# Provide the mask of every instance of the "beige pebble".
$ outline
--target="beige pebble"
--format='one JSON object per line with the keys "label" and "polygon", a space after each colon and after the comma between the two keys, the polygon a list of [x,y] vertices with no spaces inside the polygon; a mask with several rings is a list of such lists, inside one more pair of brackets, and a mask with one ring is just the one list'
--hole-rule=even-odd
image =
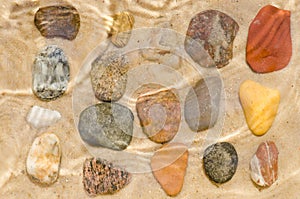
{"label": "beige pebble", "polygon": [[247,123],[251,131],[256,135],[264,135],[271,127],[277,113],[278,108],[280,100],[280,94],[278,90],[273,89],[265,87],[258,83],[250,80],[245,80],[240,87],[239,93],[241,104],[243,108]]}

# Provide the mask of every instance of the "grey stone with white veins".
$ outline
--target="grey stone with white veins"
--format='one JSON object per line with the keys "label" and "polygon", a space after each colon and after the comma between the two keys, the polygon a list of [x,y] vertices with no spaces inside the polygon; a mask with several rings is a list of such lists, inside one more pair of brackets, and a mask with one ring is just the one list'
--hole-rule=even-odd
{"label": "grey stone with white veins", "polygon": [[55,45],[49,45],[44,48],[36,57],[33,66],[33,80],[32,82],[33,86],[32,88],[35,95],[39,98],[43,100],[52,100],[57,98],[61,96],[67,89],[68,82],[70,77],[69,64],[63,50]]}
{"label": "grey stone with white veins", "polygon": [[131,141],[133,132],[133,122],[134,118],[133,114],[130,109],[122,105],[115,103],[109,103],[106,102],[94,105],[89,107],[82,111],[80,115],[78,127],[80,135],[84,142],[92,146],[99,147],[103,147],[108,148],[114,150],[123,150],[127,148]]}

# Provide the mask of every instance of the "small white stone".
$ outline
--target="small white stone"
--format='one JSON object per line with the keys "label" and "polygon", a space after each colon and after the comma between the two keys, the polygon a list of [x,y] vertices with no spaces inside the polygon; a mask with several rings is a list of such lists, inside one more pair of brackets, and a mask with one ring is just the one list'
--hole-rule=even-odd
{"label": "small white stone", "polygon": [[47,109],[37,106],[33,106],[29,112],[26,119],[28,123],[30,123],[31,126],[38,129],[41,128],[49,126],[53,124],[58,121],[61,117],[61,115],[58,111]]}
{"label": "small white stone", "polygon": [[52,184],[57,180],[59,173],[60,162],[61,156],[61,151],[60,142],[58,138],[55,134],[45,133],[35,139],[31,147],[27,158],[26,165],[26,169],[27,173],[32,180],[33,181],[39,183],[43,185],[48,185]]}

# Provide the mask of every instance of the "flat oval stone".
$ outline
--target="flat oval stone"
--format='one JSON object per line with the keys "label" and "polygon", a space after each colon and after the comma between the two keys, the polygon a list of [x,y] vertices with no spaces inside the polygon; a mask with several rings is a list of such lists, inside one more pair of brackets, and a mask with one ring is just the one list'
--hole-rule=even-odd
{"label": "flat oval stone", "polygon": [[181,119],[181,113],[180,102],[178,98],[175,93],[175,89],[168,89],[158,84],[147,84],[140,87],[141,91],[136,103],[136,108],[139,119],[144,132],[149,138],[151,140],[158,143],[164,143],[170,141],[177,134],[179,127]]}
{"label": "flat oval stone", "polygon": [[203,164],[206,175],[213,181],[216,183],[224,183],[228,181],[232,178],[236,171],[238,163],[238,156],[234,147],[229,143],[225,142],[221,142],[212,145],[205,149],[203,157]]}
{"label": "flat oval stone", "polygon": [[43,36],[47,38],[51,38],[58,37],[65,39],[71,40],[75,39],[79,30],[80,26],[80,17],[78,11],[71,5],[57,5],[53,6],[50,6],[39,8],[40,9],[36,12],[34,21],[35,25],[42,35]]}
{"label": "flat oval stone", "polygon": [[279,153],[277,148],[274,142],[270,141],[267,141],[260,144],[256,152],[252,158],[250,163],[251,175],[252,180],[258,185],[261,186],[266,186],[266,187],[270,186],[277,180],[278,176],[278,155]]}
{"label": "flat oval stone", "polygon": [[26,165],[26,169],[27,173],[32,181],[36,182],[42,185],[49,185],[54,183],[57,179],[59,174],[59,170],[61,157],[61,151],[60,142],[58,138],[55,134],[45,133],[35,139],[31,147],[27,158]]}
{"label": "flat oval stone", "polygon": [[89,196],[96,196],[100,194],[113,194],[117,192],[128,184],[130,183],[131,178],[131,174],[124,169],[114,165],[108,161],[97,158],[90,158],[85,160],[83,167],[83,182],[84,188],[86,192]]}
{"label": "flat oval stone", "polygon": [[116,101],[120,99],[123,95],[125,93],[127,81],[127,68],[124,56],[119,54],[115,52],[109,52],[99,56],[96,60],[93,61],[91,70],[90,75],[92,85],[95,95],[99,100],[104,101]]}
{"label": "flat oval stone", "polygon": [[209,78],[199,80],[190,90],[187,95],[185,101],[184,109],[185,119],[188,125],[191,130],[197,132],[205,130],[214,126],[217,121],[219,113],[219,108],[222,85],[221,79],[217,77],[207,77]]}
{"label": "flat oval stone", "polygon": [[131,141],[133,132],[133,122],[134,118],[133,114],[130,109],[122,105],[115,103],[106,103],[106,102],[90,106],[83,111],[82,111],[80,115],[78,127],[80,135],[84,142],[92,146],[99,147],[103,147],[108,148],[114,150],[123,150],[127,148]]}
{"label": "flat oval stone", "polygon": [[131,36],[131,31],[133,27],[134,23],[134,18],[132,14],[128,12],[124,11],[124,12],[117,13],[113,15],[112,14],[113,23],[109,33],[110,37],[111,35],[111,40],[114,45],[118,47],[124,47],[128,42]]}
{"label": "flat oval stone", "polygon": [[251,23],[249,28],[247,44],[246,51],[246,58],[248,63],[253,71],[260,73],[266,73],[276,71],[282,69],[287,66],[289,62],[292,55],[292,45],[290,27],[290,11],[279,9],[271,5],[267,5],[261,9]]}
{"label": "flat oval stone", "polygon": [[68,82],[70,77],[69,64],[62,49],[54,45],[49,45],[44,48],[36,57],[33,66],[33,86],[32,88],[35,95],[42,100],[52,100],[57,98],[61,96],[67,90]]}
{"label": "flat oval stone", "polygon": [[191,19],[186,35],[185,43],[184,44],[186,52],[190,55],[196,63],[199,58],[197,52],[193,52],[198,49],[193,43],[195,42],[204,48],[214,61],[216,66],[219,68],[226,66],[232,58],[233,54],[232,47],[233,49],[233,42],[238,31],[239,27],[236,21],[226,14],[216,10],[207,10],[197,14]]}

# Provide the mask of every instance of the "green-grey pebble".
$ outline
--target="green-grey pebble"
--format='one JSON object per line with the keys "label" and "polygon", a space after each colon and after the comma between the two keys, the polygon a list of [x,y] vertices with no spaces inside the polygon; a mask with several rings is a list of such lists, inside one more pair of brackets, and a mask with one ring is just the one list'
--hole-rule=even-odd
{"label": "green-grey pebble", "polygon": [[233,145],[227,142],[221,142],[212,145],[207,148],[204,153],[203,158],[203,164],[206,175],[213,181],[217,183],[224,183],[228,181],[232,178],[236,171],[238,163],[238,156],[235,149]]}
{"label": "green-grey pebble", "polygon": [[102,147],[108,148],[114,150],[123,150],[127,148],[131,141],[133,132],[133,122],[134,118],[133,114],[130,109],[124,106],[117,103],[110,103],[104,102],[89,107],[82,111],[80,115],[78,127],[82,140],[91,146]]}

